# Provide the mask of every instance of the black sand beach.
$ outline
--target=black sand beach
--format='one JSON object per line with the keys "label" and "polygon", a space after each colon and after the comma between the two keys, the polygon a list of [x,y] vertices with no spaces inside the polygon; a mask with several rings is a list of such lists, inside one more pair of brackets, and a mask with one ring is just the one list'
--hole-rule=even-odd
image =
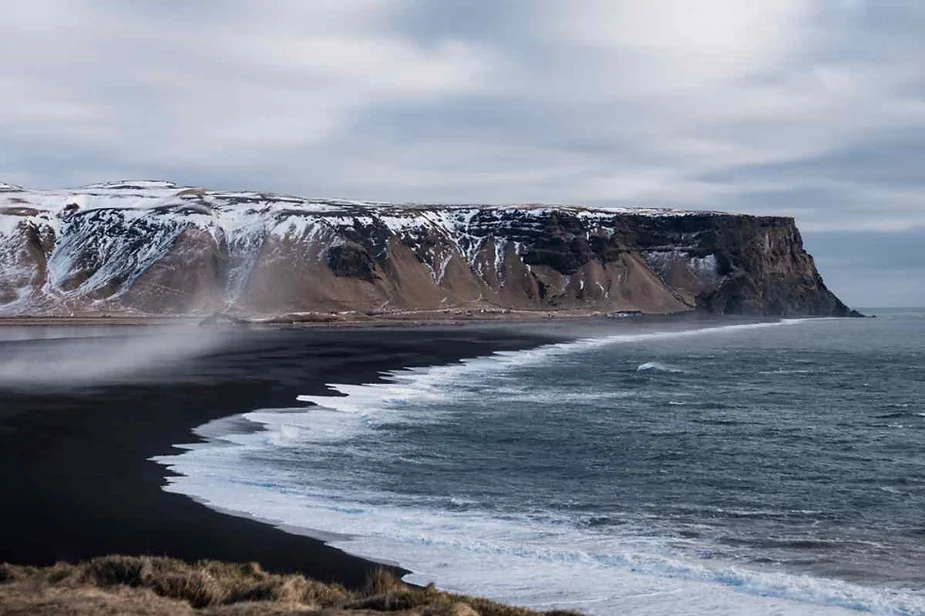
{"label": "black sand beach", "polygon": [[[324,393],[324,384],[373,382],[380,371],[443,363],[500,350],[529,347],[547,340],[534,336],[468,326],[418,329],[301,329],[229,331],[227,343],[203,356],[103,385],[87,384],[59,387],[38,382],[26,388],[0,383],[0,474],[0,561],[44,566],[59,560],[75,561],[112,553],[164,555],[190,560],[256,561],[272,572],[299,572],[316,579],[354,586],[362,584],[375,564],[345,554],[307,537],[287,533],[263,523],[216,512],[183,496],[162,491],[165,469],[147,458],[171,452],[173,444],[194,442],[193,428],[216,418],[260,408],[298,406],[296,395]],[[17,346],[36,342],[0,341],[6,358],[15,356]],[[63,341],[43,341],[51,358]]]}

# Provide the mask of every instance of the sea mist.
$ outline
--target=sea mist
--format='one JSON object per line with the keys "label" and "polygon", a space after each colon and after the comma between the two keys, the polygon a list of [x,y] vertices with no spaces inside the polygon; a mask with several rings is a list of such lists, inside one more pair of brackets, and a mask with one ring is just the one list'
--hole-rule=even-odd
{"label": "sea mist", "polygon": [[142,382],[154,378],[161,379],[182,370],[189,360],[212,353],[229,344],[234,338],[234,334],[226,330],[199,327],[87,328],[23,327],[0,331],[0,388],[24,390],[69,388],[118,382]]}

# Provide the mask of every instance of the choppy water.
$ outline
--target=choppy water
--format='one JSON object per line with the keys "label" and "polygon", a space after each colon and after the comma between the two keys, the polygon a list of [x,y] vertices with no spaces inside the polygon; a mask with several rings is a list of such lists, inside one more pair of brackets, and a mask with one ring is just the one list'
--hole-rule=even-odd
{"label": "choppy water", "polygon": [[415,572],[408,579],[537,607],[570,607],[597,614],[834,614],[838,613],[925,614],[925,311],[892,311],[870,320],[819,320],[711,326],[695,331],[640,332],[629,324],[576,341],[434,367],[393,372],[380,385],[332,387],[334,396],[293,399],[292,408],[258,411],[208,424],[198,431],[210,441],[158,460],[182,475],[170,478],[169,490],[189,494],[212,505],[323,536],[351,553],[396,562]]}

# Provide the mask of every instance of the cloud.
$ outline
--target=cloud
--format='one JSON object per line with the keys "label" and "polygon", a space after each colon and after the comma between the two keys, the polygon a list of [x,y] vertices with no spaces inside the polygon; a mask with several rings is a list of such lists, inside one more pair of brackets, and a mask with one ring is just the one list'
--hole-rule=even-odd
{"label": "cloud", "polygon": [[509,0],[475,3],[464,0],[273,0],[234,0],[208,5],[178,1],[36,0],[7,7],[0,28],[0,132],[0,180],[35,186],[66,186],[124,177],[158,177],[198,185],[374,199],[488,202],[535,201],[619,205],[654,205],[793,215],[811,232],[869,229],[898,232],[924,225],[925,75],[918,60],[925,55],[925,5],[910,1],[732,0],[642,2],[626,0]]}
{"label": "cloud", "polygon": [[[201,171],[220,173],[224,167],[232,179],[255,162],[285,155],[298,147],[304,154],[300,166],[311,162],[306,154],[347,130],[354,115],[382,100],[424,101],[476,87],[483,60],[463,42],[449,41],[427,51],[381,27],[400,3],[357,1],[342,3],[224,3],[219,11],[170,10],[141,3],[67,2],[42,1],[18,7],[1,25],[4,51],[0,67],[7,91],[17,93],[0,101],[0,116],[6,136],[3,151],[17,146],[41,152],[66,149],[94,162],[93,172],[110,165],[115,173],[126,168],[179,170],[190,179]],[[47,182],[89,180],[84,169],[32,166],[14,171]]]}
{"label": "cloud", "polygon": [[803,234],[806,247],[816,255],[817,266],[823,273],[827,285],[845,301],[854,306],[871,307],[896,306],[916,307],[925,306],[925,254],[921,247],[925,244],[925,227],[917,227],[902,231],[880,232],[870,230],[809,232]]}

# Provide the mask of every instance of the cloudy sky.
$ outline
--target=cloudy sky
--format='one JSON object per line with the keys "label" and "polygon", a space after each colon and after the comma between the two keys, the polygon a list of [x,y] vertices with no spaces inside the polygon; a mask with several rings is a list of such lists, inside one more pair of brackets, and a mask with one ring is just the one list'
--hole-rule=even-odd
{"label": "cloudy sky", "polygon": [[918,0],[406,0],[33,0],[5,3],[0,30],[0,181],[54,189],[121,178],[156,178],[215,188],[247,188],[316,196],[448,202],[537,202],[701,208],[795,216],[828,284],[851,305],[925,305],[925,2]]}

